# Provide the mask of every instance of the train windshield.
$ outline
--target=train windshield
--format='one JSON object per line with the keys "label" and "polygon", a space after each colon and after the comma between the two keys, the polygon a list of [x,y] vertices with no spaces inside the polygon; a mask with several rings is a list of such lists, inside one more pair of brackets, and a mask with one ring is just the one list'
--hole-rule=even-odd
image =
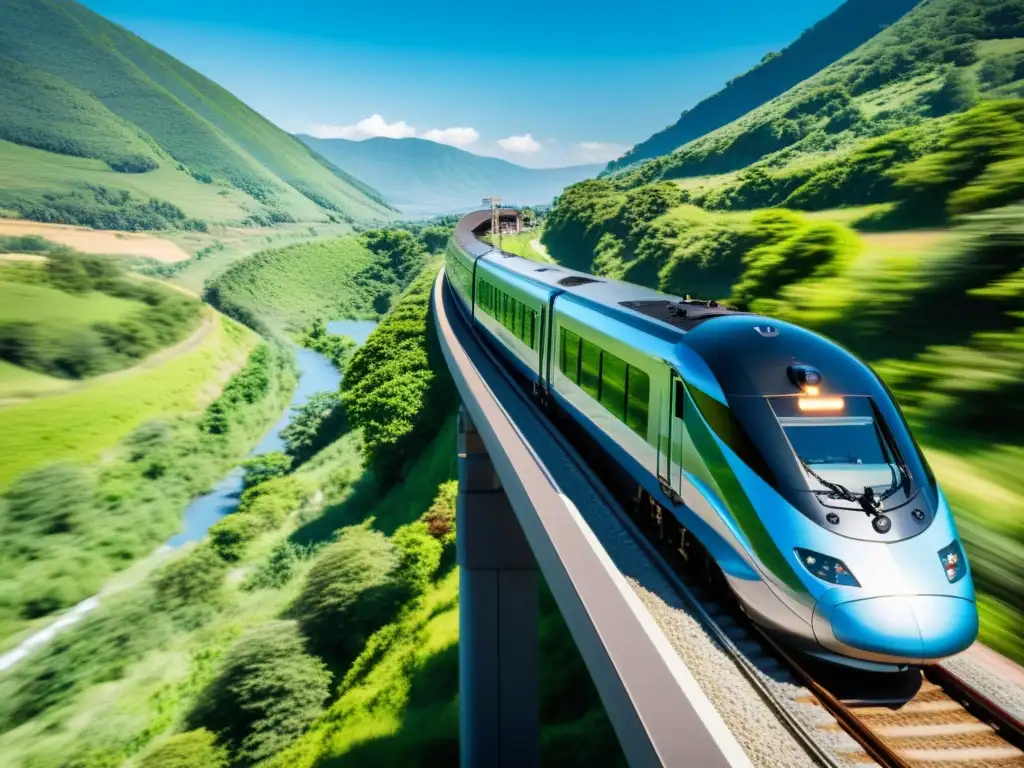
{"label": "train windshield", "polygon": [[865,417],[795,417],[779,419],[784,431],[794,451],[803,463],[810,466],[831,465],[851,465],[859,467],[875,467],[892,463],[889,451],[885,444],[873,419]]}

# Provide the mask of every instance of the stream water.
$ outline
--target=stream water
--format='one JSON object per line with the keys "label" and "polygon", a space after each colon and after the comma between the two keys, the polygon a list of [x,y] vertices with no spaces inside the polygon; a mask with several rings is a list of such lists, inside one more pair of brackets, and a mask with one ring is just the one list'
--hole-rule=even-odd
{"label": "stream water", "polygon": [[[237,508],[242,488],[243,469],[237,466],[230,472],[208,493],[193,500],[184,511],[181,531],[169,540],[160,550],[172,550],[203,538],[211,526]],[[296,363],[300,376],[288,409],[251,452],[251,456],[283,450],[283,443],[280,434],[290,421],[293,408],[304,405],[315,393],[337,389],[342,377],[327,358],[320,354],[300,347],[294,347]],[[102,592],[75,605],[46,627],[34,633],[11,650],[0,655],[0,672],[13,666],[68,627],[78,622],[100,605]],[[338,320],[327,323],[329,333],[347,335],[360,344],[364,343],[376,325],[376,321],[356,320]]]}

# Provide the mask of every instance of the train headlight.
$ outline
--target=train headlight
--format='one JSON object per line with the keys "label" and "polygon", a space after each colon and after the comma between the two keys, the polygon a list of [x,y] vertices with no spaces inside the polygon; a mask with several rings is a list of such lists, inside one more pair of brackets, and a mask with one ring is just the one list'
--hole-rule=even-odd
{"label": "train headlight", "polygon": [[939,558],[947,578],[950,583],[955,583],[964,577],[966,573],[966,562],[961,548],[958,541],[954,540],[950,545],[938,551]]}
{"label": "train headlight", "polygon": [[795,552],[801,563],[812,575],[828,583],[846,586],[860,587],[859,583],[847,566],[841,560],[806,549],[796,548]]}

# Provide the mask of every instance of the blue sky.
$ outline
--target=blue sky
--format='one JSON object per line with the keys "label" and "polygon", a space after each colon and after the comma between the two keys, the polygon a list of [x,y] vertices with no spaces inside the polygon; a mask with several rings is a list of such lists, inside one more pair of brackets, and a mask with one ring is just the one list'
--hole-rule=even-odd
{"label": "blue sky", "polygon": [[680,113],[756,63],[766,52],[780,49],[841,4],[842,0],[685,0],[673,3],[578,1],[543,4],[360,2],[310,0],[85,0],[85,4],[199,70],[288,131],[354,138],[376,135],[425,137],[535,167],[606,161],[677,119]]}

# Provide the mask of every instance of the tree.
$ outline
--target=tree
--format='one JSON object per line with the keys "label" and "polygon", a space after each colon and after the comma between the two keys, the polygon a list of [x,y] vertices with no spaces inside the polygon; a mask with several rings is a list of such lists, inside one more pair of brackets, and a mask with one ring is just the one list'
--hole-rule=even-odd
{"label": "tree", "polygon": [[80,468],[68,463],[58,463],[30,471],[19,477],[7,494],[8,517],[11,528],[28,533],[46,535],[72,532],[83,523],[93,508],[93,486],[90,476]]}
{"label": "tree", "polygon": [[346,431],[347,425],[346,413],[339,392],[322,392],[313,395],[307,403],[293,410],[293,418],[282,431],[281,436],[287,453],[298,464],[303,463]]}
{"label": "tree", "polygon": [[361,527],[351,527],[343,530],[336,542],[325,549],[309,572],[304,586],[294,606],[294,613],[306,633],[318,647],[333,655],[342,663],[348,663],[360,653],[370,635],[390,620],[397,608],[409,593],[399,574],[400,555],[393,543],[380,532]]}
{"label": "tree", "polygon": [[269,480],[285,475],[292,469],[292,458],[283,452],[272,452],[254,457],[245,461],[243,465],[245,471],[243,481],[243,489],[247,489]]}
{"label": "tree", "polygon": [[424,229],[419,236],[427,250],[431,253],[440,253],[446,246],[453,229],[449,227],[437,226],[432,226]]}
{"label": "tree", "polygon": [[216,603],[220,595],[226,566],[210,546],[200,545],[196,549],[164,566],[155,576],[154,583],[158,596],[171,607]]}
{"label": "tree", "polygon": [[964,111],[969,109],[977,103],[979,97],[976,82],[968,70],[953,67],[947,74],[940,88],[931,94],[929,99],[932,115],[939,116]]}
{"label": "tree", "polygon": [[401,527],[393,534],[392,541],[399,551],[400,555],[399,571],[402,579],[414,593],[423,593],[433,580],[440,565],[443,547],[440,541],[431,534],[427,521],[418,521]]}
{"label": "tree", "polygon": [[225,768],[229,765],[227,750],[217,744],[215,735],[207,730],[202,728],[173,735],[139,761],[138,768]]}
{"label": "tree", "polygon": [[203,693],[198,704],[188,718],[189,726],[210,728],[231,751],[234,763],[251,764],[272,757],[293,741],[323,710],[323,705],[330,693],[331,674],[322,661],[306,651],[305,642],[295,621],[270,621],[248,632],[231,648],[217,677]]}

